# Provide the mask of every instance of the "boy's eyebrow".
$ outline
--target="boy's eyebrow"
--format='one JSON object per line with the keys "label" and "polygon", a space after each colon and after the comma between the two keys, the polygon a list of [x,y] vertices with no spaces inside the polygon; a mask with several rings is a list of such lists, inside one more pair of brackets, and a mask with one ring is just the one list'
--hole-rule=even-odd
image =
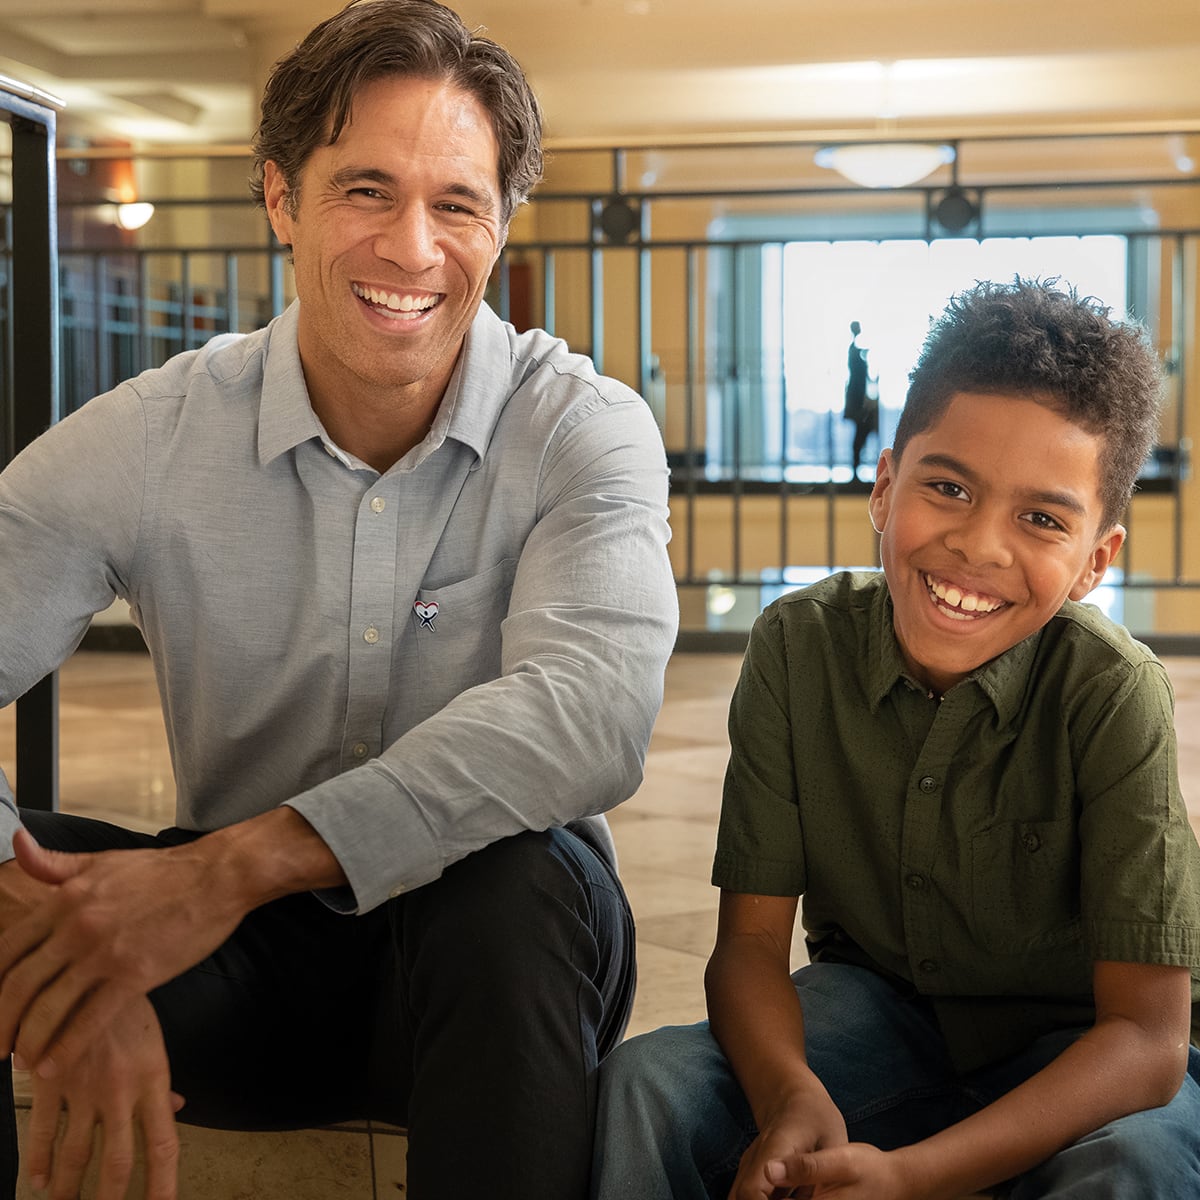
{"label": "boy's eyebrow", "polygon": [[[1037,490],[1023,494],[1026,502],[1042,506],[1059,508],[1085,519],[1088,515],[1086,507],[1073,493],[1063,491]],[[978,475],[964,463],[950,455],[938,453],[931,453],[921,457],[919,462],[923,466],[951,471],[964,477],[969,482],[977,482]]]}
{"label": "boy's eyebrow", "polygon": [[[356,183],[376,183],[389,188],[396,188],[400,182],[396,175],[380,168],[350,165],[339,169],[330,176],[330,183],[336,187],[344,187]],[[452,181],[439,190],[444,194],[461,198],[482,211],[491,211],[496,205],[496,198],[465,183]]]}

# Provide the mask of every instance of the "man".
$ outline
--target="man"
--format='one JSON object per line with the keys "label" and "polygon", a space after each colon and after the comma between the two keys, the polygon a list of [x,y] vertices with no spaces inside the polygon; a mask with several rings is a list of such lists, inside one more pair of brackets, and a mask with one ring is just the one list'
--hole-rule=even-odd
{"label": "man", "polygon": [[[268,1128],[374,1114],[409,1126],[409,1186],[416,1199],[477,1194],[558,1200],[586,1194],[596,1063],[623,1033],[633,989],[632,926],[600,814],[635,790],[677,621],[666,548],[666,467],[645,403],[541,331],[518,336],[481,302],[514,210],[541,176],[540,113],[517,63],[433,0],[375,0],[351,5],[315,29],[272,73],[256,143],[256,192],[294,261],[298,302],[260,333],[214,341],[96,399],[37,441],[0,479],[0,704],[13,699],[70,653],[95,610],[127,598],[154,657],[178,782],[177,826],[153,839],[75,818],[0,810],[17,859],[0,865],[0,1052],[33,1071],[34,1102],[27,1158],[33,1184],[73,1196],[100,1124],[101,1200],[125,1194],[135,1127],[144,1135],[149,1196],[175,1195],[174,1110],[193,1123]],[[65,1101],[69,1124],[56,1152],[52,1130]]]}

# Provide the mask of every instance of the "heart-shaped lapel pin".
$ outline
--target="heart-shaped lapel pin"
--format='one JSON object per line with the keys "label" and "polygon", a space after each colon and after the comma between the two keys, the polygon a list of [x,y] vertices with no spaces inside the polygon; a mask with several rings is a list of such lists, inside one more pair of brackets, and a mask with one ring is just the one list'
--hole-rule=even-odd
{"label": "heart-shaped lapel pin", "polygon": [[439,612],[439,606],[436,601],[424,602],[417,600],[413,606],[413,610],[420,620],[420,628],[427,628],[431,630],[435,630],[434,622]]}

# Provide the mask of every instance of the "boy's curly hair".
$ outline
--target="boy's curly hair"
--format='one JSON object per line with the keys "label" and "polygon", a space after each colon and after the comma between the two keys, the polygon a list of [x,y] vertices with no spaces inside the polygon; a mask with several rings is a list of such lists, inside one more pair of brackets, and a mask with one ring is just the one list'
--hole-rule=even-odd
{"label": "boy's curly hair", "polygon": [[1058,279],[1026,280],[1016,276],[1012,283],[981,282],[952,298],[945,312],[932,324],[918,361],[910,375],[910,386],[894,440],[893,453],[898,458],[911,438],[935,425],[957,393],[1011,394],[1042,402],[1102,440],[1098,483],[1102,508],[1102,531],[1117,523],[1128,505],[1139,471],[1157,434],[1162,378],[1157,356],[1142,326],[1112,319],[1110,309],[1092,297],[1080,298],[1074,288],[1060,289]]}

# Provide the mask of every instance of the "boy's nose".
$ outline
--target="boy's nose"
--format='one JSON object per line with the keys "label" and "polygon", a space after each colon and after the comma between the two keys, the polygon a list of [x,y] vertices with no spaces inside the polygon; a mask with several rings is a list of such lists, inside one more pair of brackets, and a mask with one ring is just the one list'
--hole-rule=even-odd
{"label": "boy's nose", "polygon": [[1013,533],[1008,515],[979,507],[959,521],[945,537],[946,546],[970,564],[1009,566],[1013,560],[1012,537]]}

